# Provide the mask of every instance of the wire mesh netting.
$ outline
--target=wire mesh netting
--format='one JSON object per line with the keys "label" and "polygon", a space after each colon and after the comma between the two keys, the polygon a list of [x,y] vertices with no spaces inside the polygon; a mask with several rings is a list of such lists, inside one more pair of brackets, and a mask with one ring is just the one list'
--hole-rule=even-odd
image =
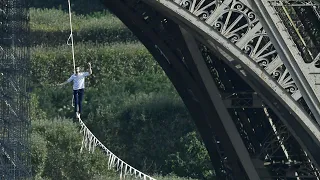
{"label": "wire mesh netting", "polygon": [[29,59],[30,59],[27,36],[29,31],[28,22],[28,15],[27,0],[0,0],[0,179],[27,179],[31,178],[31,170],[29,144],[29,131],[30,121],[28,116],[29,108],[29,102],[27,93],[28,79]]}

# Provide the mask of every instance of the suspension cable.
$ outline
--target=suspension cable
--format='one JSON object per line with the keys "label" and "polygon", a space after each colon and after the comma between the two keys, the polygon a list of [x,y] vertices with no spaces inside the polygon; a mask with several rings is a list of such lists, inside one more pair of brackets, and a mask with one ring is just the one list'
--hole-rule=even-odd
{"label": "suspension cable", "polygon": [[[67,41],[67,45],[71,45],[69,43],[70,38],[71,39],[72,53],[73,64],[74,74],[76,74],[75,63],[74,46],[73,39],[73,35],[72,20],[71,5],[70,0],[68,0],[69,13],[70,27],[70,35]],[[74,96],[72,96],[72,107],[74,107]]]}
{"label": "suspension cable", "polygon": [[73,62],[74,74],[76,73],[75,66],[75,60],[74,49],[73,36],[72,21],[71,5],[70,0],[68,0],[69,11],[70,27],[70,35],[68,39],[67,44],[70,45],[69,42],[70,38],[71,39],[72,53]]}

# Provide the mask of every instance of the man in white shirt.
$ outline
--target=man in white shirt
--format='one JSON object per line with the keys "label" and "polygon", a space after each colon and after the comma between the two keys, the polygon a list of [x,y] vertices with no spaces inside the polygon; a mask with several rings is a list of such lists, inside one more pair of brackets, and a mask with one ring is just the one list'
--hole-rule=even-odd
{"label": "man in white shirt", "polygon": [[71,75],[71,76],[67,81],[60,84],[57,84],[61,86],[71,82],[73,81],[73,87],[74,105],[75,109],[74,110],[76,114],[76,117],[80,118],[80,116],[82,109],[82,101],[84,93],[85,83],[85,77],[86,77],[92,74],[92,72],[91,63],[88,63],[89,67],[89,72],[80,72],[80,67],[76,67],[76,74]]}

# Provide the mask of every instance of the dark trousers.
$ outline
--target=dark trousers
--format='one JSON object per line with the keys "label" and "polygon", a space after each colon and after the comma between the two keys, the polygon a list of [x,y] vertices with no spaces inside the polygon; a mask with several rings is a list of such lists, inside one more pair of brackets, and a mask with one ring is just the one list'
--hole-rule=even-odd
{"label": "dark trousers", "polygon": [[84,89],[80,89],[78,90],[73,90],[74,100],[74,108],[75,112],[77,112],[81,113],[82,107],[82,101],[84,93]]}

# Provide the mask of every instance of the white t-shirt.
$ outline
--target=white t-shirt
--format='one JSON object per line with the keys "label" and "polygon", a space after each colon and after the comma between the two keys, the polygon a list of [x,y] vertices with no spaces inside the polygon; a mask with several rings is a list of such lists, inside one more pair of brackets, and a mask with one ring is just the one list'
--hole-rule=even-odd
{"label": "white t-shirt", "polygon": [[66,81],[69,82],[73,81],[73,90],[75,90],[84,89],[85,87],[85,77],[90,75],[89,72],[80,72],[78,75],[74,74]]}

